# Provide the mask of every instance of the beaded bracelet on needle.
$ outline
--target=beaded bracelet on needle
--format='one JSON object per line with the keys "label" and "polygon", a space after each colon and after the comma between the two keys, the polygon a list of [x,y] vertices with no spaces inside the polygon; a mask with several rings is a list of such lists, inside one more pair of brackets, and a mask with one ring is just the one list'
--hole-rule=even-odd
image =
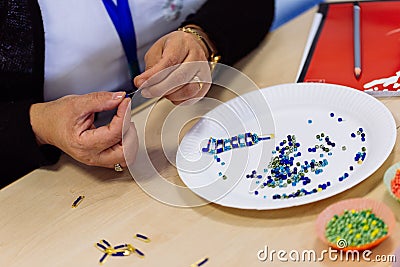
{"label": "beaded bracelet on needle", "polygon": [[270,134],[263,136],[259,136],[255,133],[248,132],[246,133],[237,135],[230,138],[222,139],[218,139],[211,137],[209,139],[206,147],[202,148],[202,152],[213,154],[218,154],[233,149],[252,146],[256,144],[260,141],[269,140],[274,138],[274,134]]}

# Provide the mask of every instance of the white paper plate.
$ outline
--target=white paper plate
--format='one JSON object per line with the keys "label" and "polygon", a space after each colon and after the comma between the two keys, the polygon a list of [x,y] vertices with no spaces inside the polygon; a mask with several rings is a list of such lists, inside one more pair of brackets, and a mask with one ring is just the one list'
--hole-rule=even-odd
{"label": "white paper plate", "polygon": [[[395,143],[396,129],[392,114],[381,102],[367,94],[347,87],[329,84],[297,83],[279,85],[246,94],[231,100],[207,113],[184,137],[179,147],[176,160],[179,175],[185,184],[194,192],[206,200],[225,206],[246,209],[258,209],[262,210],[283,208],[305,204],[324,199],[349,189],[364,180],[380,167],[389,155]],[[272,154],[275,147],[288,135],[295,135],[300,145],[301,156],[295,157],[294,161],[303,163],[312,159],[317,161],[326,159],[328,163],[321,173],[310,172],[305,175],[312,181],[305,185],[301,183],[284,187],[268,187],[260,188],[270,173],[265,171],[270,161],[276,154]],[[200,151],[210,136],[217,138],[227,138],[245,132],[254,132],[260,135],[275,132],[275,139],[261,142],[249,148],[240,148],[218,154],[221,160],[217,162],[212,155]],[[308,148],[321,143],[315,136],[322,133],[329,136],[335,147],[330,146],[330,153],[308,152]],[[331,184],[324,190],[302,196],[288,198],[274,199],[273,195],[288,195],[301,189],[309,192],[328,182]],[[355,161],[355,155],[364,147],[367,155],[361,164]],[[254,169],[262,178],[246,178]],[[365,133],[365,141],[361,140],[359,128]],[[342,181],[338,181],[346,172],[349,176]],[[272,113],[269,114],[268,103]],[[353,132],[357,137],[352,137]]]}

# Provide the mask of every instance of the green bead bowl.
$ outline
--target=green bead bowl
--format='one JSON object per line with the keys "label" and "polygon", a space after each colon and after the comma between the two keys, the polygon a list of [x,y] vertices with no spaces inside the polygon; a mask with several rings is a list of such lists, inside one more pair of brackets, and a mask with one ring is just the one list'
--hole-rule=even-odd
{"label": "green bead bowl", "polygon": [[[385,205],[385,204],[375,200],[366,198],[354,198],[337,202],[329,206],[321,212],[317,218],[316,223],[316,229],[317,235],[321,241],[333,248],[346,251],[349,250],[356,250],[360,251],[364,250],[369,249],[378,245],[390,236],[394,232],[396,225],[396,221],[393,213],[390,208]],[[345,210],[352,210],[359,211],[369,209],[379,218],[384,221],[388,228],[388,231],[386,235],[370,243],[364,244],[360,246],[338,246],[340,245],[329,242],[325,235],[326,231],[326,227],[328,223],[333,217],[335,215],[339,216],[343,214]]]}

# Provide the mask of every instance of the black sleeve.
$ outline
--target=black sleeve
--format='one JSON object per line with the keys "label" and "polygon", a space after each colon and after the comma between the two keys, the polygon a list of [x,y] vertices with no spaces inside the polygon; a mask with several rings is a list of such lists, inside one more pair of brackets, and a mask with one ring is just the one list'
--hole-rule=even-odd
{"label": "black sleeve", "polygon": [[48,145],[38,146],[36,139],[31,127],[29,113],[30,106],[35,101],[29,100],[24,101],[0,103],[0,137],[2,141],[0,143],[0,158],[2,159],[0,162],[1,170],[0,188],[8,184],[16,179],[41,166],[53,164],[57,161],[60,155],[60,150],[52,146]]}
{"label": "black sleeve", "polygon": [[274,0],[253,0],[243,1],[221,0],[208,0],[196,13],[188,16],[186,20],[182,25],[193,24],[200,26],[208,35],[210,39],[214,42],[222,58],[222,62],[229,65],[234,63],[252,50],[261,42],[268,32],[274,18],[275,6]]}
{"label": "black sleeve", "polygon": [[41,166],[55,163],[61,154],[60,150],[50,145],[40,146],[38,145],[30,123],[29,111],[32,104],[43,101],[44,57],[44,33],[40,10],[36,0],[5,0],[0,2],[0,141],[0,165],[1,169],[0,182],[0,188],[8,184],[16,179]]}

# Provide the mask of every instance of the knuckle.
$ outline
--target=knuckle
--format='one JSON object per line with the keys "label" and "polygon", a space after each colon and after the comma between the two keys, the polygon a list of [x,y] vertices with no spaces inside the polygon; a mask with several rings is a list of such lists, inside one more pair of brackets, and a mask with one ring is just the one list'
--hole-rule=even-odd
{"label": "knuckle", "polygon": [[166,60],[166,67],[174,66],[179,64],[181,63],[178,56],[174,54],[175,55],[170,55]]}
{"label": "knuckle", "polygon": [[94,92],[96,93],[92,93],[88,94],[90,95],[89,101],[98,102],[98,103],[101,102],[102,96],[103,96],[102,92]]}

